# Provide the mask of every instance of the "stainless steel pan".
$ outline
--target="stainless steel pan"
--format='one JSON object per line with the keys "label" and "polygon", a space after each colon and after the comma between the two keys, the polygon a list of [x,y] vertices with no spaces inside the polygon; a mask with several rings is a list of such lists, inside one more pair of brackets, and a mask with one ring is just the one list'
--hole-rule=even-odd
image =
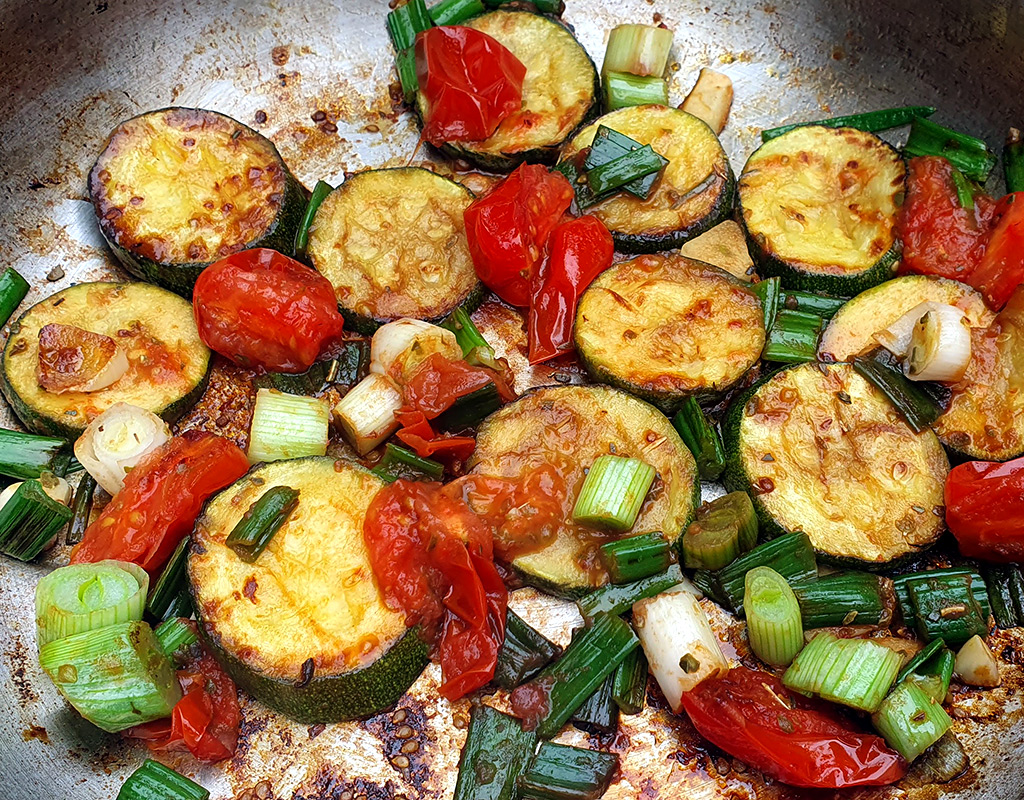
{"label": "stainless steel pan", "polygon": [[[219,109],[269,135],[300,179],[340,181],[346,171],[411,160],[418,140],[413,121],[392,106],[390,52],[383,25],[385,0],[166,2],[151,0],[0,0],[0,44],[4,67],[0,100],[0,264],[13,264],[34,282],[30,303],[76,281],[119,274],[99,237],[85,193],[85,175],[108,132],[121,118],[169,104]],[[756,145],[758,129],[779,123],[901,104],[936,104],[940,119],[998,144],[1008,123],[1024,124],[1024,5],[1018,0],[973,3],[950,0],[814,2],[810,0],[568,0],[567,19],[595,58],[601,58],[606,32],[616,21],[663,21],[677,33],[672,96],[680,100],[701,66],[711,66],[732,76],[737,100],[723,140],[737,170]],[[430,668],[396,710],[365,722],[310,728],[286,721],[246,701],[241,747],[231,762],[194,772],[217,798],[438,798],[451,796],[469,704],[449,705],[436,697],[437,671]],[[36,665],[31,598],[35,581],[47,567],[0,560],[0,798],[112,798],[142,753],[91,727],[66,709]],[[740,763],[702,744],[688,723],[655,708],[626,719],[610,746],[624,755],[622,777],[607,798],[798,797],[779,785],[767,786]],[[1024,637],[1001,633],[994,638],[1007,667],[1002,689],[959,695],[952,705],[958,732],[973,759],[970,772],[950,786],[867,791],[863,797],[1019,797],[1024,786],[1024,724],[1021,701]],[[513,602],[555,635],[564,637],[576,618],[570,606],[529,593],[519,593]],[[14,424],[8,408],[2,407],[0,425]],[[182,758],[178,766],[193,773],[195,763]]]}

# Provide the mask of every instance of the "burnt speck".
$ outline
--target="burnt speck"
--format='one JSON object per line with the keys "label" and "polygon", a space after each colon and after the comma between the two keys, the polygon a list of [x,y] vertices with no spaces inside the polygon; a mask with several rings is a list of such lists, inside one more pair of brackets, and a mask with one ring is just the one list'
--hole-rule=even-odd
{"label": "burnt speck", "polygon": [[308,658],[303,663],[301,669],[301,677],[295,684],[295,688],[303,688],[311,682],[314,676],[315,670],[315,664],[313,658]]}
{"label": "burnt speck", "polygon": [[22,732],[22,738],[26,741],[36,740],[41,742],[44,744],[50,744],[50,740],[47,731],[44,727],[32,724]]}
{"label": "burnt speck", "polygon": [[321,110],[316,110],[311,116],[312,121],[319,123],[324,121],[328,118],[325,112]]}
{"label": "burnt speck", "polygon": [[318,723],[320,724],[313,725],[308,728],[308,733],[309,739],[314,739],[326,730],[326,725],[323,723]]}
{"label": "burnt speck", "polygon": [[260,109],[255,114],[255,122],[260,125],[265,124],[268,120],[268,115],[264,110]]}
{"label": "burnt speck", "polygon": [[430,762],[426,755],[430,749],[431,741],[425,737],[426,716],[416,697],[410,695],[404,699],[409,705],[371,717],[363,723],[364,727],[381,741],[384,756],[393,767],[401,772],[403,777],[418,789],[422,789],[430,774]]}
{"label": "burnt speck", "polygon": [[279,46],[274,47],[271,52],[271,59],[275,66],[284,66],[289,60],[289,50],[288,46]]}
{"label": "burnt speck", "polygon": [[318,126],[323,133],[328,134],[334,134],[338,132],[338,127],[332,122],[328,121],[324,121]]}

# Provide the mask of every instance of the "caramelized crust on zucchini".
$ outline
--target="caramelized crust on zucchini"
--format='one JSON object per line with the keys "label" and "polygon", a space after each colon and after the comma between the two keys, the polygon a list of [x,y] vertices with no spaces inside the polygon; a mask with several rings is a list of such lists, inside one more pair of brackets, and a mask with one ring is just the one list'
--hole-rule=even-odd
{"label": "caramelized crust on zucchini", "polygon": [[[199,337],[190,303],[165,289],[142,283],[84,283],[64,289],[28,309],[13,326],[3,354],[0,388],[25,426],[34,432],[76,439],[92,419],[116,403],[125,402],[146,409],[172,422],[196,401],[204,389],[211,354]],[[40,331],[48,324],[72,326],[112,339],[127,357],[128,369],[111,385],[91,392],[67,391],[59,394],[42,389],[37,379],[40,350]]]}
{"label": "caramelized crust on zucchini", "polygon": [[126,120],[113,131],[89,176],[89,191],[103,235],[127,269],[138,277],[188,295],[202,267],[227,255],[250,247],[269,247],[289,253],[305,203],[305,192],[291,175],[273,144],[259,133],[222,114],[198,109],[166,108]]}
{"label": "caramelized crust on zucchini", "polygon": [[643,200],[621,192],[587,209],[608,227],[619,251],[630,253],[650,253],[677,247],[723,221],[730,215],[734,197],[735,181],[724,151],[715,133],[700,119],[678,109],[654,105],[621,109],[607,114],[585,128],[569,142],[562,154],[562,160],[568,160],[585,147],[590,146],[601,124],[652,148],[669,161],[648,199]]}
{"label": "caramelized crust on zucchini", "polygon": [[368,170],[352,177],[326,197],[315,215],[307,248],[312,265],[333,284],[342,314],[351,326],[362,332],[371,333],[383,323],[404,317],[438,321],[464,303],[475,307],[482,296],[482,288],[477,278],[468,247],[463,216],[474,196],[462,185],[422,168]]}
{"label": "caramelized crust on zucchini", "polygon": [[[427,663],[427,646],[405,624],[403,615],[387,607],[379,590],[362,535],[366,509],[384,482],[360,466],[320,456],[262,464],[211,500],[196,525],[188,566],[189,581],[204,635],[237,683],[264,703],[304,723],[331,722],[374,714],[397,701]],[[274,486],[288,486],[299,491],[299,504],[254,563],[245,563],[224,541],[250,505]]]}
{"label": "caramelized crust on zucchini", "polygon": [[765,342],[764,317],[759,300],[744,283],[716,267],[679,256],[649,255],[618,263],[602,273],[583,294],[578,307],[575,328],[575,342],[580,358],[594,379],[620,387],[663,408],[671,409],[690,395],[703,396],[716,394],[734,384],[757,362]]}
{"label": "caramelized crust on zucchini", "polygon": [[912,555],[934,543],[944,530],[943,489],[949,465],[940,442],[931,430],[916,435],[889,401],[848,364],[830,365],[807,363],[778,371],[745,392],[730,410],[723,427],[728,461],[725,483],[732,490],[750,491],[764,528],[773,534],[802,530],[809,536],[817,552],[825,559],[875,569]]}
{"label": "caramelized crust on zucchini", "polygon": [[898,201],[904,190],[905,166],[897,151],[873,134],[849,128],[799,127],[762,145],[749,157],[739,181],[739,200],[753,255],[762,275],[781,276],[787,287],[849,296],[889,278],[898,253],[895,230]]}

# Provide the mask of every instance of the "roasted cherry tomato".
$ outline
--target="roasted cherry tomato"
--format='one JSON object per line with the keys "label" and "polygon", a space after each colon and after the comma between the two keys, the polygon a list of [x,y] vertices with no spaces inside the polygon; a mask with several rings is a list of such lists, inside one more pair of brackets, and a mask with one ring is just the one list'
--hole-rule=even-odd
{"label": "roasted cherry tomato", "polygon": [[982,293],[990,307],[997,310],[1003,308],[1016,288],[1024,282],[1024,192],[1017,192],[1005,196],[997,204],[994,217],[994,226],[987,241],[984,254],[970,276],[968,282]]}
{"label": "roasted cherry tomato", "polygon": [[536,274],[528,320],[529,363],[534,364],[554,358],[572,349],[573,328],[579,297],[599,273],[611,266],[614,250],[612,237],[602,222],[593,216],[588,215],[561,223],[554,231],[550,243],[550,255]]}
{"label": "roasted cherry tomato", "polygon": [[489,194],[473,202],[464,213],[468,242],[476,271],[481,281],[506,302],[514,306],[529,307],[532,295],[531,280],[542,259],[550,235],[571,203],[574,193],[569,181],[559,173],[550,172],[542,166],[525,164],[515,170]]}
{"label": "roasted cherry tomato", "polygon": [[454,462],[463,461],[471,455],[475,447],[475,439],[470,436],[453,436],[436,433],[422,411],[400,411],[395,414],[396,419],[402,427],[396,433],[397,438],[410,447],[422,458],[434,458],[451,466]]}
{"label": "roasted cherry tomato", "polygon": [[333,288],[328,280],[314,270],[273,250],[260,248],[237,252],[202,270],[193,292],[194,314],[201,338],[208,347],[242,366],[263,368],[270,371],[296,373],[305,371],[318,359],[324,350],[340,338],[343,324]]}
{"label": "roasted cherry tomato", "polygon": [[133,562],[153,574],[159,571],[180,541],[190,533],[204,503],[211,495],[232,483],[248,471],[249,464],[245,453],[227,439],[206,432],[190,431],[170,440],[147,456],[127,474],[123,488],[103,510],[99,518],[86,529],[82,541],[72,550],[71,563],[85,563],[111,559]]}
{"label": "roasted cherry tomato", "polygon": [[429,143],[439,146],[452,141],[480,141],[491,136],[503,120],[522,108],[522,87],[527,68],[505,47],[492,37],[478,30],[461,26],[444,26],[431,28],[418,34],[415,43],[416,70],[423,101],[423,136]]}
{"label": "roasted cherry tomato", "polygon": [[957,539],[960,550],[965,556],[1000,561],[1024,561],[1024,457],[1004,463],[974,461],[958,465],[949,472],[945,487],[946,520],[948,527]]}
{"label": "roasted cherry tomato", "polygon": [[890,784],[902,778],[906,771],[906,762],[878,736],[860,732],[836,714],[819,709],[804,697],[790,693],[775,675],[738,666],[730,670],[724,677],[707,679],[690,692],[682,695],[683,706],[698,732],[722,750],[782,782],[793,786],[830,789],[854,786],[873,786]]}
{"label": "roasted cherry tomato", "polygon": [[418,365],[402,388],[404,407],[422,411],[428,419],[433,419],[449,408],[460,398],[476,391],[493,382],[504,399],[509,401],[515,397],[501,375],[491,369],[471,365],[464,361],[450,359],[438,353],[434,353]]}

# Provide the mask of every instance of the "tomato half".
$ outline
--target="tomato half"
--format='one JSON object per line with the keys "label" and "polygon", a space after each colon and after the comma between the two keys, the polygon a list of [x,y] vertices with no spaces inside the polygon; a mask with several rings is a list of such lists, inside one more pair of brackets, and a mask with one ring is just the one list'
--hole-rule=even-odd
{"label": "tomato half", "polygon": [[190,533],[204,503],[211,495],[232,483],[249,470],[247,456],[235,445],[226,439],[206,432],[190,431],[170,440],[147,456],[127,474],[123,488],[86,530],[80,543],[71,551],[71,563],[85,563],[111,559],[135,563],[153,575],[164,565],[179,542]]}
{"label": "tomato half", "polygon": [[965,556],[1000,561],[1024,561],[1024,457],[1006,463],[973,461],[958,465],[949,472],[945,487],[946,520],[948,526],[958,541],[959,549]]}
{"label": "tomato half", "polygon": [[318,359],[323,351],[341,336],[343,324],[333,287],[328,280],[314,270],[273,250],[258,248],[235,253],[202,270],[193,292],[194,314],[201,338],[207,346],[241,366],[262,368],[270,371],[296,373],[305,371]]}
{"label": "tomato half", "polygon": [[522,87],[527,68],[504,46],[486,33],[464,26],[443,26],[431,28],[418,34],[415,43],[416,70],[423,102],[423,137],[436,147],[452,141],[478,141],[490,137],[504,119],[522,108]]}
{"label": "tomato half", "polygon": [[1016,192],[1003,197],[997,204],[994,215],[994,226],[987,241],[984,254],[970,276],[968,282],[982,293],[991,308],[998,310],[1003,308],[1017,287],[1024,283],[1024,192]]}
{"label": "tomato half", "polygon": [[797,787],[828,788],[887,785],[901,779],[906,771],[906,763],[898,754],[888,748],[881,737],[857,731],[845,720],[834,714],[817,708],[807,699],[789,692],[775,675],[739,666],[731,669],[724,677],[705,680],[693,690],[682,695],[682,704],[698,732],[722,750],[784,783]]}

